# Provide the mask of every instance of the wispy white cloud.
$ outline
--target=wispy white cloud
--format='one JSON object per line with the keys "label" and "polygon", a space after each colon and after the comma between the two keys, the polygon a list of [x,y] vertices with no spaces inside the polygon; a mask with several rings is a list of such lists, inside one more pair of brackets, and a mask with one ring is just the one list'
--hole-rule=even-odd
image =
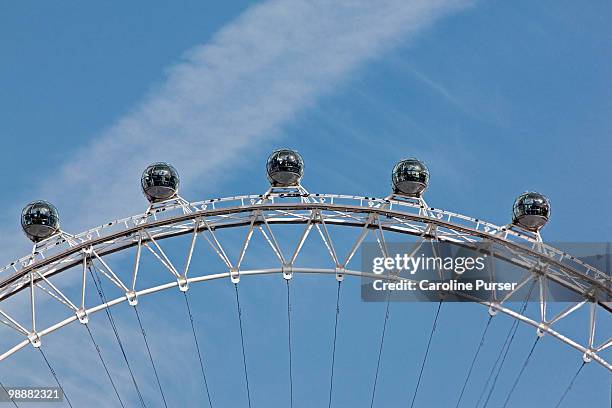
{"label": "wispy white cloud", "polygon": [[[170,68],[163,83],[144,98],[134,109],[83,146],[75,156],[68,159],[60,172],[46,176],[53,183],[44,183],[36,197],[42,196],[56,203],[60,209],[66,230],[75,232],[105,221],[141,211],[144,205],[138,186],[140,172],[150,161],[165,160],[177,165],[185,185],[193,191],[218,179],[233,161],[262,142],[278,136],[280,128],[297,114],[312,105],[318,97],[332,90],[360,65],[400,42],[405,44],[438,18],[465,6],[465,1],[412,0],[360,1],[292,1],[274,0],[252,7],[218,32],[208,43],[194,47],[185,54],[183,60]],[[8,261],[27,249],[27,243],[14,223],[0,229],[1,261]]]}
{"label": "wispy white cloud", "polygon": [[[316,102],[317,98],[333,90],[361,65],[396,45],[411,40],[437,19],[466,5],[466,1],[410,0],[361,1],[273,0],[251,8],[215,35],[210,42],[193,48],[185,54],[183,60],[170,68],[162,84],[143,98],[141,103],[82,147],[78,153],[68,159],[60,171],[48,174],[36,196],[50,199],[60,208],[66,230],[75,232],[97,224],[142,210],[145,205],[138,186],[140,171],[150,161],[165,160],[175,164],[182,176],[184,186],[193,192],[218,180],[231,163],[262,143],[279,136],[282,126]],[[0,226],[0,261],[7,262],[27,251],[27,242],[14,223]],[[62,347],[68,349],[81,343],[77,336],[66,336]],[[105,331],[102,343],[106,346],[113,341]],[[91,389],[88,395],[75,395],[76,399],[92,399]],[[21,371],[14,374],[17,379],[29,374]],[[79,378],[68,378],[67,383],[80,382]],[[94,364],[95,356],[87,359],[88,366]]]}
{"label": "wispy white cloud", "polygon": [[461,109],[464,110],[463,103],[448,90],[445,86],[438,82],[432,79],[419,70],[414,67],[410,66],[409,69],[412,74],[418,79],[444,98],[449,102]]}

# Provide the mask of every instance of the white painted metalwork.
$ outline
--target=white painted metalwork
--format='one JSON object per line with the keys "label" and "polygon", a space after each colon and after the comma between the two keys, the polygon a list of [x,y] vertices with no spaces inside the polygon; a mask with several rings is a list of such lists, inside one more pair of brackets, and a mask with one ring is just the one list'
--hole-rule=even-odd
{"label": "white painted metalwork", "polygon": [[[402,200],[392,196],[384,199],[334,194],[310,194],[299,185],[295,188],[273,188],[261,195],[248,195],[189,202],[179,197],[149,207],[145,213],[114,221],[75,235],[63,232],[36,244],[32,253],[0,269],[0,323],[24,338],[9,350],[0,350],[1,361],[29,344],[38,347],[45,336],[77,320],[86,324],[89,315],[126,301],[135,306],[139,297],[174,287],[187,292],[190,284],[228,278],[235,284],[243,277],[280,273],[287,281],[295,274],[331,274],[341,281],[345,276],[381,278],[371,273],[347,267],[371,230],[383,252],[387,251],[385,233],[407,234],[423,239],[471,244],[486,240],[492,243],[491,250],[495,256],[521,266],[527,274],[517,289],[534,280],[539,284],[540,315],[537,320],[512,309],[507,297],[493,302],[472,299],[486,306],[492,314],[501,312],[535,327],[540,335],[548,334],[580,351],[585,362],[594,360],[612,372],[612,364],[601,355],[612,343],[612,339],[597,343],[596,319],[610,318],[612,289],[612,278],[605,273],[560,250],[541,242],[540,237],[508,226],[499,226],[474,218],[430,207],[421,200]],[[86,296],[90,283],[86,271],[93,266],[125,295],[86,309]],[[240,268],[254,233],[260,233],[275,254],[268,269],[247,270]],[[150,252],[168,273],[168,282],[161,285],[137,290],[142,249]],[[198,275],[190,271],[196,242],[201,238],[214,250],[227,269]],[[305,242],[312,236],[318,237],[329,255],[329,267],[305,268],[296,267],[295,262]],[[576,293],[580,299],[552,318],[547,315],[547,282],[554,282]],[[584,338],[574,339],[553,329],[554,325],[587,304],[590,310]],[[50,277],[80,266],[83,270],[78,299],[71,299],[50,281]],[[36,305],[38,294],[48,296],[64,306],[66,315],[52,318],[56,323],[46,327],[37,326],[39,310]],[[245,226],[247,230],[237,259],[231,260],[214,231]],[[183,269],[173,264],[162,248],[162,240],[192,234]],[[2,309],[2,302],[28,289],[31,309],[31,322],[20,321]],[[338,253],[328,229],[330,225],[361,229],[359,236],[347,254]],[[304,225],[297,244],[291,253],[284,253],[270,225]],[[104,256],[133,247],[137,248],[133,269],[128,274],[112,271]],[[397,281],[400,277],[389,275],[385,279]],[[319,234],[309,234],[314,226]]]}

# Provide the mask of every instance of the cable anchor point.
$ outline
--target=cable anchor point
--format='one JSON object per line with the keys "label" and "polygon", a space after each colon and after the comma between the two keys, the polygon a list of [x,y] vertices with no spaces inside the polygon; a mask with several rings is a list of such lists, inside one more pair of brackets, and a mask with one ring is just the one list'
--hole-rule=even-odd
{"label": "cable anchor point", "polygon": [[189,288],[189,283],[186,277],[182,276],[177,279],[179,290],[182,292],[187,292]]}
{"label": "cable anchor point", "polygon": [[336,274],[336,278],[338,282],[340,282],[344,280],[345,269],[344,266],[340,265],[336,265],[335,270]]}
{"label": "cable anchor point", "polygon": [[136,292],[132,290],[133,291],[129,291],[126,293],[126,297],[130,306],[134,306],[135,307],[138,303],[138,297]]}
{"label": "cable anchor point", "polygon": [[38,333],[37,332],[33,332],[28,334],[28,339],[32,345],[33,347],[38,348],[41,346],[41,339]]}
{"label": "cable anchor point", "polygon": [[80,308],[76,311],[76,315],[80,323],[85,324],[87,324],[89,320],[88,321],[88,316],[87,312],[84,308]]}
{"label": "cable anchor point", "polygon": [[238,284],[240,281],[240,273],[238,268],[231,267],[229,271],[230,273],[230,279],[233,284]]}
{"label": "cable anchor point", "polygon": [[293,275],[293,273],[292,269],[293,265],[292,264],[284,263],[282,267],[283,278],[288,281],[292,279]]}

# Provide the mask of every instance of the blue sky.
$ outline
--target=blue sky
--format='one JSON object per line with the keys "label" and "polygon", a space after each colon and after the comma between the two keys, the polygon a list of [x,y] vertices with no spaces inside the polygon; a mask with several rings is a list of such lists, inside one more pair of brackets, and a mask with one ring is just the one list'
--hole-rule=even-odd
{"label": "blue sky", "polygon": [[[612,8],[607,2],[404,2],[267,2],[184,3],[176,6],[140,2],[54,5],[24,2],[0,5],[0,133],[2,137],[5,211],[0,214],[0,260],[5,264],[30,250],[18,226],[19,211],[25,203],[40,196],[58,204],[66,231],[73,232],[145,210],[138,183],[141,169],[150,161],[165,160],[174,163],[183,176],[182,195],[192,200],[265,191],[264,162],[269,152],[280,145],[297,148],[306,160],[305,186],[311,191],[381,196],[388,194],[390,169],[399,158],[415,155],[428,163],[432,176],[427,198],[430,205],[502,224],[509,220],[513,197],[530,188],[546,194],[552,202],[552,220],[542,233],[548,241],[609,241],[612,221],[604,215],[612,196],[609,186],[612,121],[612,31],[607,20]],[[254,406],[287,407],[284,304],[282,280],[267,279],[242,285]],[[296,407],[322,406],[326,401],[335,288],[332,281],[305,279],[294,286],[295,372]],[[360,303],[357,284],[345,288],[340,332],[334,407],[368,405],[384,306]],[[193,289],[217,407],[245,405],[231,287],[226,281]],[[483,309],[473,305],[445,305],[418,401],[425,406],[452,406],[486,317]],[[203,402],[194,353],[163,353],[166,347],[189,348],[191,339],[178,293],[171,292],[143,300],[142,312],[172,402]],[[400,406],[409,400],[435,305],[393,304],[376,406]],[[580,361],[578,353],[546,336],[512,401],[518,407],[553,405]],[[83,355],[91,343],[74,339],[83,329],[72,326],[48,339],[49,352],[76,400],[110,392],[97,360]],[[593,363],[585,368],[564,406],[609,406],[611,374]],[[0,366],[3,383],[51,382],[34,352],[28,348]],[[466,395],[466,406],[474,403],[511,320],[499,316]],[[533,340],[533,329],[521,325],[509,364],[492,402],[500,404]],[[126,374],[103,315],[92,320],[117,376]],[[145,356],[137,353],[140,339],[133,330],[129,336],[136,357],[137,377],[151,386],[150,406],[160,404]],[[116,312],[128,337],[134,314],[125,305]],[[101,374],[95,379],[81,378],[88,365]],[[120,391],[135,404],[135,396],[127,381]],[[81,356],[82,366],[70,361],[69,354]],[[170,250],[181,253],[178,241]]]}

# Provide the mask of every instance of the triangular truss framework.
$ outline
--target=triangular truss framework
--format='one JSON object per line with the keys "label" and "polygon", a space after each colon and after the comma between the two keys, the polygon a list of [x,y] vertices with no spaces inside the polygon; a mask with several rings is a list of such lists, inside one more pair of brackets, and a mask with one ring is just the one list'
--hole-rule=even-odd
{"label": "triangular truss framework", "polygon": [[[462,240],[469,243],[477,240],[460,230],[449,227],[435,209],[431,208],[421,199],[407,204],[417,208],[420,218],[403,216],[393,209],[399,205],[406,205],[403,198],[391,196],[383,200],[360,199],[366,202],[359,211],[350,212],[347,206],[333,204],[334,197],[308,193],[301,185],[287,188],[272,188],[247,204],[222,214],[210,215],[204,212],[201,205],[194,205],[179,197],[150,207],[128,239],[136,249],[132,271],[116,271],[106,262],[104,245],[85,246],[77,252],[74,259],[80,259],[81,271],[81,290],[78,299],[70,298],[51,278],[52,274],[33,269],[26,275],[30,301],[31,321],[27,323],[20,321],[6,311],[0,310],[0,324],[25,337],[22,342],[0,355],[0,361],[28,344],[39,347],[44,336],[76,320],[86,324],[90,314],[125,301],[134,306],[138,303],[139,296],[174,287],[187,292],[191,283],[216,279],[229,278],[232,283],[239,284],[242,276],[277,272],[287,280],[293,279],[294,273],[310,273],[309,268],[296,268],[295,264],[305,243],[314,236],[318,236],[317,242],[324,245],[330,261],[329,268],[317,268],[316,273],[333,274],[339,282],[347,275],[368,276],[365,272],[349,269],[349,264],[369,234],[373,234],[383,256],[388,256],[386,230],[419,236],[418,244],[424,241]],[[535,327],[539,336],[547,333],[581,351],[585,362],[595,360],[612,371],[612,365],[601,357],[601,353],[612,345],[612,338],[596,343],[598,298],[596,292],[586,294],[582,300],[569,304],[565,309],[549,317],[547,282],[552,276],[551,264],[543,264],[519,249],[508,245],[507,250],[515,257],[525,262],[527,273],[517,287],[516,291],[535,281],[539,306],[539,318],[528,317],[511,308],[507,302],[514,293],[492,302],[483,302],[492,314],[502,312]],[[274,265],[266,271],[243,270],[243,262],[254,234],[260,234],[274,254]],[[225,265],[225,271],[212,275],[194,275],[189,273],[197,241],[207,242],[207,246]],[[151,288],[139,288],[138,284],[143,250],[152,255],[167,273],[168,283]],[[553,326],[583,308],[589,309],[586,342],[573,340],[554,330]],[[52,326],[42,329],[37,326],[37,298],[42,295],[66,307],[68,317]],[[87,289],[91,282],[88,272],[93,268],[119,295],[105,303],[87,308]],[[271,226],[282,217],[289,217],[303,226],[294,249],[288,253],[284,252]],[[232,226],[232,222],[247,227],[237,258],[231,259],[216,232],[216,228]],[[329,223],[340,226],[345,224],[360,225],[359,235],[347,253],[339,254],[328,227]],[[191,234],[190,244],[181,265],[170,259],[159,241],[180,234]],[[157,215],[168,209],[180,208],[184,217],[180,225],[171,223],[163,224]],[[532,250],[550,257],[539,236],[532,240]],[[74,236],[61,232],[55,239],[64,239],[72,248],[82,244]],[[571,274],[555,271],[555,277],[562,276],[579,287],[584,283]],[[502,228],[492,232],[492,237],[508,232]],[[400,276],[388,275],[384,279],[399,280]],[[283,200],[293,200],[283,205]]]}

